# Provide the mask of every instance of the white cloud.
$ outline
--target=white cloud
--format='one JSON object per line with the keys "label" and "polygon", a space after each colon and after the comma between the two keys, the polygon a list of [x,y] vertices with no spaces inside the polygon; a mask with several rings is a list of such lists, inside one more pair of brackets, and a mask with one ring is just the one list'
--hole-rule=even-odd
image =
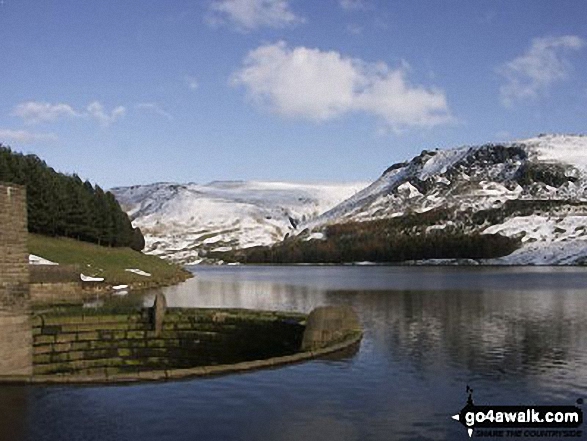
{"label": "white cloud", "polygon": [[199,87],[199,83],[196,77],[188,75],[187,74],[184,78],[185,82],[190,90],[195,90]]}
{"label": "white cloud", "polygon": [[339,6],[346,11],[362,10],[366,10],[371,8],[371,4],[369,3],[365,0],[339,0]]}
{"label": "white cloud", "polygon": [[579,50],[584,46],[586,41],[577,36],[568,35],[560,37],[533,38],[530,49],[524,54],[506,63],[496,70],[507,80],[500,88],[500,95],[503,106],[511,106],[517,101],[527,99],[534,99],[547,92],[549,88],[553,83],[567,79],[572,66],[565,55],[570,52]]}
{"label": "white cloud", "polygon": [[210,5],[207,20],[211,25],[218,25],[228,23],[233,24],[237,30],[245,32],[262,27],[283,28],[305,22],[305,19],[296,15],[291,9],[289,4],[289,0],[215,0]]}
{"label": "white cloud", "polygon": [[33,133],[23,130],[0,129],[0,142],[4,139],[6,139],[22,143],[32,143],[42,141],[57,141],[57,137],[54,133],[46,134]]}
{"label": "white cloud", "polygon": [[20,117],[28,124],[34,124],[44,122],[53,122],[62,118],[70,118],[74,117],[79,118],[92,118],[96,120],[103,126],[107,126],[114,122],[125,114],[126,110],[123,106],[119,106],[108,113],[105,111],[103,105],[97,101],[92,102],[86,107],[85,111],[76,111],[71,105],[63,103],[53,104],[45,102],[28,101],[17,105],[11,113],[11,115]]}
{"label": "white cloud", "polygon": [[94,101],[88,105],[86,109],[89,116],[95,119],[103,126],[108,126],[117,120],[125,115],[126,111],[125,107],[119,106],[114,109],[109,113],[105,112],[102,104],[97,101]]}
{"label": "white cloud", "polygon": [[21,118],[28,123],[51,122],[63,117],[74,117],[79,115],[70,105],[62,103],[54,104],[43,102],[28,101],[20,104],[16,106],[11,114]]}
{"label": "white cloud", "polygon": [[173,116],[169,113],[164,110],[158,105],[154,103],[140,103],[136,105],[135,104],[135,108],[140,110],[144,110],[153,112],[169,120],[173,120]]}
{"label": "white cloud", "polygon": [[231,81],[233,85],[245,87],[251,100],[287,117],[296,117],[319,121],[331,119],[349,112],[365,112],[376,115],[384,122],[386,127],[396,131],[411,127],[429,127],[453,121],[444,92],[440,90],[411,85],[406,78],[409,67],[405,63],[397,69],[391,69],[384,63],[367,63],[359,59],[345,57],[334,51],[325,51],[303,47],[289,48],[284,41],[262,46],[250,52],[245,59],[243,68],[233,74]]}

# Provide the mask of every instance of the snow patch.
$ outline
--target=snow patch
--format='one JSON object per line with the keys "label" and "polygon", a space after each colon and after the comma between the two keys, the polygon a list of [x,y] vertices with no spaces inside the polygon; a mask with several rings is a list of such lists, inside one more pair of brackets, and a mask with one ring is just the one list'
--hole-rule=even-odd
{"label": "snow patch", "polygon": [[446,173],[449,167],[465,157],[469,153],[470,149],[469,147],[456,148],[456,149],[436,151],[434,155],[425,163],[418,177],[422,180],[425,180],[434,175]]}
{"label": "snow patch", "polygon": [[147,277],[151,277],[151,274],[136,268],[132,268],[130,269],[125,269],[125,271],[133,273],[139,275]]}
{"label": "snow patch", "polygon": [[29,264],[34,265],[59,265],[59,264],[43,258],[42,257],[31,254],[29,254]]}
{"label": "snow patch", "polygon": [[408,181],[407,181],[397,187],[398,193],[399,193],[409,199],[420,196],[422,196],[422,195],[419,190],[415,187]]}
{"label": "snow patch", "polygon": [[97,277],[87,276],[83,274],[80,274],[80,279],[84,282],[103,282],[105,279],[102,277]]}
{"label": "snow patch", "polygon": [[324,233],[320,232],[312,232],[308,237],[304,239],[305,241],[316,240],[324,240],[325,238],[325,237]]}

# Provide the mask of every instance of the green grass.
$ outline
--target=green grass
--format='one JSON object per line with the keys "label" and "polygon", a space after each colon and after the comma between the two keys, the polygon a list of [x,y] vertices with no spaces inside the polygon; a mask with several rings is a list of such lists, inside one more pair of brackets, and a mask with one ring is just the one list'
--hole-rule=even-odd
{"label": "green grass", "polygon": [[[89,276],[104,277],[107,284],[128,284],[137,288],[167,285],[177,283],[191,277],[190,273],[178,265],[172,264],[157,257],[146,255],[128,248],[113,248],[100,246],[67,238],[56,238],[33,234],[28,235],[28,248],[30,253],[60,264],[70,264],[77,265],[82,273]],[[151,274],[151,278],[124,271],[131,268],[136,268]]]}

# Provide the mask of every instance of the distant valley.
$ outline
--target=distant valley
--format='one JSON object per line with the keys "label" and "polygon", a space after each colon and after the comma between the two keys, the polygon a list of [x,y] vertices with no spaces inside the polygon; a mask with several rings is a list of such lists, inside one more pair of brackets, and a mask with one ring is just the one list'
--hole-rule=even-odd
{"label": "distant valley", "polygon": [[144,251],[179,263],[190,264],[208,262],[207,256],[210,251],[224,251],[260,245],[269,245],[282,240],[296,231],[300,224],[307,222],[352,196],[369,183],[331,184],[309,184],[269,182],[220,181],[203,185],[195,184],[159,183],[139,186],[112,188],[112,192],[129,215],[135,226],[139,226],[145,237],[146,245]]}
{"label": "distant valley", "polygon": [[[364,246],[371,238],[375,248],[387,237],[399,243],[406,238],[416,238],[423,243],[453,237],[475,237],[480,240],[485,235],[510,239],[505,248],[507,255],[483,259],[483,253],[471,252],[477,242],[468,245],[463,255],[455,251],[451,241],[449,257],[476,257],[466,263],[505,264],[583,264],[587,259],[587,137],[576,135],[542,135],[535,138],[507,143],[467,146],[445,150],[428,150],[408,161],[391,166],[372,184],[311,185],[253,182],[221,182],[204,185],[159,184],[113,189],[115,195],[145,236],[147,251],[185,264],[217,260],[221,254],[255,246],[275,245],[271,255],[283,253],[286,262],[296,262],[288,254],[294,249],[302,262],[311,253],[328,248],[335,255],[340,245],[335,236],[342,235],[349,261],[353,260],[353,247]],[[363,248],[357,256],[376,256],[393,261],[396,251],[391,244],[385,252],[365,253]],[[515,251],[510,248],[514,240],[517,244]]]}

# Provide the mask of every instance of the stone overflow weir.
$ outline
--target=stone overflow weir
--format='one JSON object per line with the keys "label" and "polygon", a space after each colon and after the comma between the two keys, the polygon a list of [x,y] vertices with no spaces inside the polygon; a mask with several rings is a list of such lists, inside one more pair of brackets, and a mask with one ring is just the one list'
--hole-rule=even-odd
{"label": "stone overflow weir", "polygon": [[53,307],[43,311],[31,309],[27,246],[26,190],[19,186],[0,183],[0,383],[106,383],[167,380],[251,370],[303,361],[357,346],[362,338],[361,326],[355,312],[349,307],[318,307],[308,315],[301,313],[236,309],[167,308],[164,295],[158,293],[153,307],[126,311],[103,309],[91,310],[80,307]]}

